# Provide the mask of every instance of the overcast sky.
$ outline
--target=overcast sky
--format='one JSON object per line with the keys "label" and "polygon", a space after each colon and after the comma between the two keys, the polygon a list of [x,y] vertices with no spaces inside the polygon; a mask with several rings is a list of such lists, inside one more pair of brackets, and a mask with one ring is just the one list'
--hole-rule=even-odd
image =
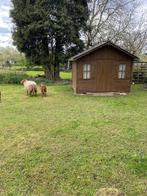
{"label": "overcast sky", "polygon": [[11,20],[9,16],[9,13],[11,5],[11,0],[0,0],[0,46],[8,46],[12,44],[11,32],[12,26]]}
{"label": "overcast sky", "polygon": [[[13,25],[9,16],[9,12],[11,8],[11,0],[0,0],[0,47],[12,46],[12,38],[11,33],[12,27]],[[140,8],[139,9],[140,14],[143,10],[146,10],[147,12],[147,0],[137,0],[140,1],[144,2],[142,3]]]}

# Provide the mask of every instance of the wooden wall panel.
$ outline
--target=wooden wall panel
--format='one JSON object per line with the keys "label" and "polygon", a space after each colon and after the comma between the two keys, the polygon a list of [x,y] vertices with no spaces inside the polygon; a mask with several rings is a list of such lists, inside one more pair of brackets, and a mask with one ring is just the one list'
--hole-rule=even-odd
{"label": "wooden wall panel", "polygon": [[75,92],[76,92],[77,84],[77,64],[78,63],[74,62],[72,64],[72,87],[74,91]]}
{"label": "wooden wall panel", "polygon": [[[77,63],[76,70],[73,65],[73,72],[77,72],[77,75],[73,73],[73,80],[77,80],[75,81],[77,82],[73,81],[73,86],[77,88],[76,89],[78,93],[95,92],[130,92],[131,83],[132,79],[132,59],[127,55],[114,48],[111,46],[105,46],[105,47],[83,57],[76,61]],[[83,80],[83,65],[86,64],[90,64],[91,66],[91,78],[87,80]],[[126,75],[125,79],[118,79],[118,76],[119,64],[126,64]]]}

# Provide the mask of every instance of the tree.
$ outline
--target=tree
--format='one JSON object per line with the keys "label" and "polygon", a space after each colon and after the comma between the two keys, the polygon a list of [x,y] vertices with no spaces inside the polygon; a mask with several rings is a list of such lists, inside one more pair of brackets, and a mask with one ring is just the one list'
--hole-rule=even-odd
{"label": "tree", "polygon": [[12,0],[13,8],[11,12],[11,16],[15,25],[14,27],[13,34],[14,43],[15,43],[19,51],[23,52],[30,61],[36,64],[42,64],[44,68],[45,74],[48,79],[59,79],[59,66],[67,55],[71,51],[78,52],[82,50],[85,45],[81,39],[81,31],[86,31],[86,22],[88,18],[88,9],[86,0],[23,0]]}
{"label": "tree", "polygon": [[129,25],[129,28],[126,28],[125,32],[122,35],[122,43],[125,49],[127,49],[129,51],[138,55],[144,52],[145,48],[147,44],[147,30],[146,21],[147,23],[146,17],[143,16],[145,15],[141,15],[141,17],[133,20],[132,24]]}
{"label": "tree", "polygon": [[[108,0],[91,0],[89,3],[89,18],[87,22],[88,28],[87,32],[85,33],[86,47],[88,47],[92,45],[94,45],[94,43],[99,42],[105,41],[106,39],[110,39],[111,34],[109,32],[111,28],[115,26],[116,28],[113,33],[116,32],[118,33],[118,30],[120,30],[120,25],[122,25],[122,20],[121,22],[119,21],[123,19],[123,14],[128,10],[126,10],[130,4],[132,9],[132,5],[131,4],[135,1],[133,0]],[[130,10],[129,13],[130,15]]]}
{"label": "tree", "polygon": [[137,13],[138,8],[140,5],[137,0],[91,0],[88,5],[89,5],[89,18],[87,22],[88,29],[85,33],[84,35],[85,39],[85,46],[88,48],[93,45],[97,43],[101,43],[105,41],[110,40],[119,45],[122,46],[129,51],[132,52],[137,51],[135,52],[140,53],[144,48],[147,42],[147,33],[146,35],[147,30],[146,23],[147,21],[143,13],[142,15]]}
{"label": "tree", "polygon": [[8,61],[12,61],[14,64],[14,62],[18,62],[23,59],[24,59],[24,55],[20,53],[14,48],[10,47],[5,47],[7,48],[0,48],[0,64],[3,64]]}

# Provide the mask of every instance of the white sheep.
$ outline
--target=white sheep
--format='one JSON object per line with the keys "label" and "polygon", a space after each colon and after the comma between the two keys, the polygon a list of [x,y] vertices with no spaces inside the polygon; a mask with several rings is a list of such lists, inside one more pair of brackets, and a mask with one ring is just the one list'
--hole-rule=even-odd
{"label": "white sheep", "polygon": [[22,79],[21,84],[23,84],[25,89],[26,89],[27,93],[27,95],[36,95],[37,93],[37,86],[36,82],[28,80],[23,80]]}

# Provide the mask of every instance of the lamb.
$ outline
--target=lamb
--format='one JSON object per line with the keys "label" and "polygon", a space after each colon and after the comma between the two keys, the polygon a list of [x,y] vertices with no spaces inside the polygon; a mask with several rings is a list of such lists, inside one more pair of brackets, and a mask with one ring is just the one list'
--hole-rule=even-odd
{"label": "lamb", "polygon": [[41,83],[40,85],[40,89],[42,97],[47,95],[47,88],[45,84]]}
{"label": "lamb", "polygon": [[27,95],[36,95],[37,93],[37,84],[33,81],[27,80],[23,80],[22,79],[21,84],[23,84],[25,89],[26,89],[27,93]]}

